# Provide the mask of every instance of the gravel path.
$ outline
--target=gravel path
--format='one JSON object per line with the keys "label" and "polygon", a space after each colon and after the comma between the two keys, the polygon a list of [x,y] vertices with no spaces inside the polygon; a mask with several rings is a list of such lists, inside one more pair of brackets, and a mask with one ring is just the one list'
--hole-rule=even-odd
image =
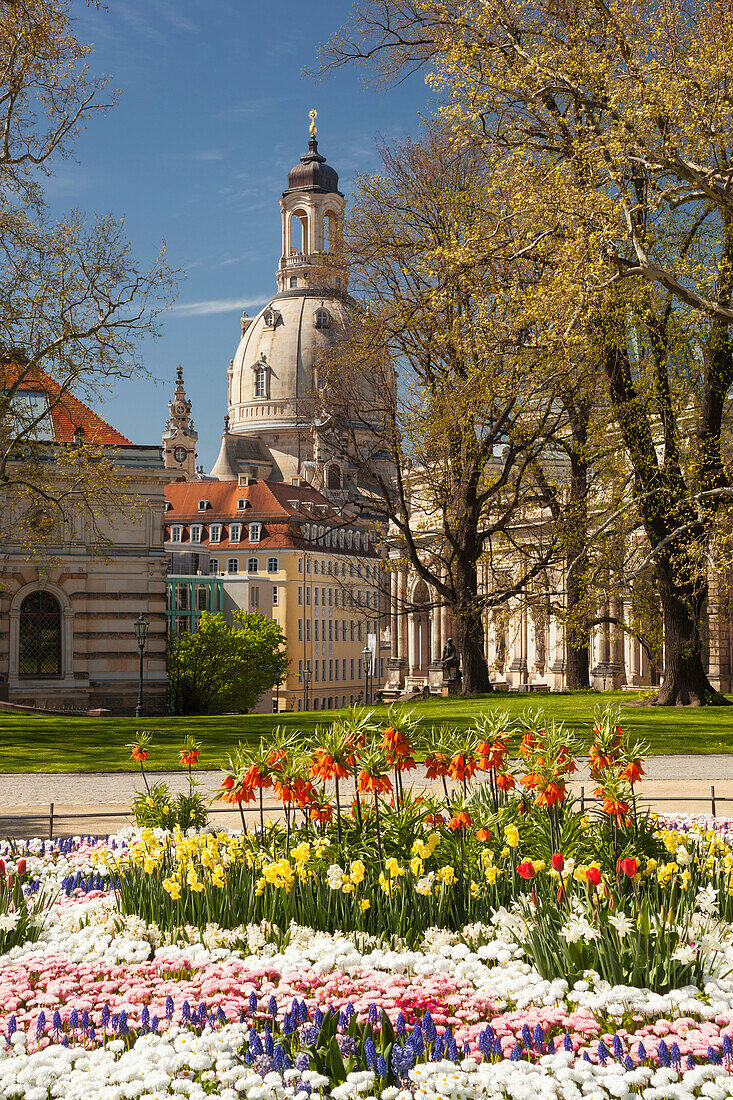
{"label": "gravel path", "polygon": [[[47,836],[49,831],[49,806],[54,803],[54,835],[110,832],[124,823],[133,797],[143,786],[139,772],[109,773],[5,773],[0,776],[0,836]],[[733,754],[686,756],[653,756],[645,764],[646,775],[642,785],[644,798],[657,809],[669,812],[711,812],[711,785],[715,787],[718,816],[733,815]],[[174,794],[188,788],[187,775],[179,772],[149,772],[148,781],[164,780]],[[209,799],[219,788],[222,776],[220,771],[207,770],[196,774],[201,793]],[[570,785],[576,796],[584,786],[586,796],[591,797],[593,788],[587,769],[583,768],[574,776]],[[215,815],[213,819],[220,827],[239,828],[239,814],[234,811]],[[425,783],[422,768],[411,773],[413,789],[420,790],[429,786],[442,796],[440,784]],[[265,804],[268,816],[279,816],[280,809],[269,793]],[[342,803],[348,806],[353,794],[353,784],[342,784]],[[64,814],[92,815],[88,820],[65,819]],[[114,817],[96,817],[100,814],[110,814]]]}

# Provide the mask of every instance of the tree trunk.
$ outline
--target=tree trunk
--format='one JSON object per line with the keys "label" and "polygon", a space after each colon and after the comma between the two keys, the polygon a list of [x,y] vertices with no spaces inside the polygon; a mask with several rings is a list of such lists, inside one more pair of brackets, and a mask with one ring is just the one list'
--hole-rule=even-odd
{"label": "tree trunk", "polygon": [[653,705],[670,706],[727,705],[727,701],[711,686],[703,666],[702,639],[700,626],[702,610],[706,593],[700,586],[685,585],[675,574],[674,565],[664,559],[657,563],[657,581],[663,613],[665,666],[663,683],[657,695],[652,701]]}
{"label": "tree trunk", "polygon": [[578,610],[583,604],[585,599],[584,584],[582,574],[585,564],[584,560],[578,563],[574,550],[568,557],[575,567],[567,572],[567,614],[566,637],[566,680],[567,688],[572,691],[590,689],[590,669],[588,635],[588,630],[578,623]]}
{"label": "tree trunk", "polygon": [[455,613],[455,620],[458,650],[461,656],[462,670],[462,695],[488,694],[493,691],[483,645],[483,625],[480,611],[465,614]]}

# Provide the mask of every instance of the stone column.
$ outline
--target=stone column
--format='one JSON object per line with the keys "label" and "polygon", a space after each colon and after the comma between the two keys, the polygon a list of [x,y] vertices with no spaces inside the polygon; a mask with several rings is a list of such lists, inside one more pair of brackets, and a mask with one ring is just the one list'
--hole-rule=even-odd
{"label": "stone column", "polygon": [[398,591],[399,575],[397,571],[392,571],[390,579],[390,591],[391,595],[390,612],[390,657],[395,660],[399,655],[399,614],[398,601],[399,595]]}
{"label": "stone column", "polygon": [[441,610],[440,606],[434,606],[431,610],[432,661],[435,662],[439,661],[442,653],[441,630]]}
{"label": "stone column", "polygon": [[402,660],[406,660],[408,651],[408,619],[406,609],[407,579],[407,575],[405,571],[400,571],[399,575],[398,594],[399,632],[398,630],[399,644],[398,655]]}

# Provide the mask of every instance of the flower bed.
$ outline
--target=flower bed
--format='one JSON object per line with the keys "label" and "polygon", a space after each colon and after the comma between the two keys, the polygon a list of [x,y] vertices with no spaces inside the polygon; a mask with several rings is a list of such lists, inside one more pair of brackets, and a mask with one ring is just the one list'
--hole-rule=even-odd
{"label": "flower bed", "polygon": [[[511,730],[478,730],[461,745],[433,744],[423,754],[444,784],[443,796],[416,801],[401,787],[412,753],[408,720],[371,735],[363,721],[323,734],[304,762],[290,745],[234,761],[222,788],[230,798],[277,784],[289,813],[286,824],[235,834],[137,829],[106,839],[0,848],[0,1098],[108,1100],[220,1096],[230,1100],[308,1100],[309,1096],[395,1100],[485,1097],[733,1097],[733,835],[727,822],[696,818],[652,820],[636,806],[635,789],[643,765],[612,715],[600,716],[588,747],[604,802],[597,814],[580,813],[566,794],[564,780],[581,748],[534,717],[513,760]],[[343,806],[326,786],[358,768],[366,774],[360,806]]]}

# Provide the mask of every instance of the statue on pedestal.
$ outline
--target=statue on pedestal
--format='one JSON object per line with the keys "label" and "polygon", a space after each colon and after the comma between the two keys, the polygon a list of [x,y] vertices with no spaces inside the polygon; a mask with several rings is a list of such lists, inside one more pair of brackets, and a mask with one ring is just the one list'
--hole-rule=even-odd
{"label": "statue on pedestal", "polygon": [[443,665],[444,677],[449,680],[457,680],[459,673],[459,665],[457,652],[454,644],[452,638],[448,638],[443,650],[441,660]]}

